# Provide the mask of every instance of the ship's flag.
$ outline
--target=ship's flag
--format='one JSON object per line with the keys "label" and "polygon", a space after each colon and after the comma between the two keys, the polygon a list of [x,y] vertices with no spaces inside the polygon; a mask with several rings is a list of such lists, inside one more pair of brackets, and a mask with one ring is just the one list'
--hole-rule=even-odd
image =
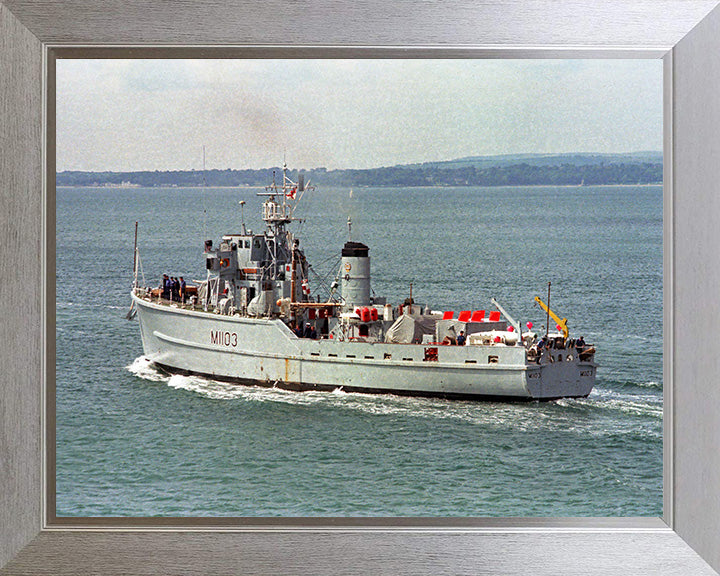
{"label": "ship's flag", "polygon": [[297,191],[297,187],[293,187],[285,196],[291,199],[294,199]]}

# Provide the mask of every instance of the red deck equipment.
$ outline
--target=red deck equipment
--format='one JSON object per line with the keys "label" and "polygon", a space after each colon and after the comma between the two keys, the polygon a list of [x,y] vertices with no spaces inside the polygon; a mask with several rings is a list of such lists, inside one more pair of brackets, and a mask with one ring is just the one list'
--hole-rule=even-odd
{"label": "red deck equipment", "polygon": [[484,320],[485,314],[485,310],[481,310],[477,311],[474,311],[472,315],[471,322],[481,322]]}
{"label": "red deck equipment", "polygon": [[463,322],[467,322],[470,320],[472,312],[468,310],[469,311],[461,311],[458,318],[458,321]]}

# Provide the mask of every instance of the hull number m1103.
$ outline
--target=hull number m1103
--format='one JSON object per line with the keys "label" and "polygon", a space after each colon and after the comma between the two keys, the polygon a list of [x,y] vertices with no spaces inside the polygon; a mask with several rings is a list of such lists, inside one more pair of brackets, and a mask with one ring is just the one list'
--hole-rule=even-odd
{"label": "hull number m1103", "polygon": [[237,333],[233,332],[223,331],[218,331],[210,330],[210,340],[211,344],[229,347],[236,347],[238,342],[238,338]]}

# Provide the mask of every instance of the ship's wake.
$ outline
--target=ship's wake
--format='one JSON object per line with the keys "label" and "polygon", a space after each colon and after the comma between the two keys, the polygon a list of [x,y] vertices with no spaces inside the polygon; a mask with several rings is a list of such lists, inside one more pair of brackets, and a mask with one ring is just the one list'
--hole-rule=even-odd
{"label": "ship's wake", "polygon": [[[182,390],[215,400],[232,400],[248,402],[268,402],[299,406],[315,405],[362,412],[369,415],[458,420],[472,425],[532,431],[565,429],[593,435],[611,433],[643,433],[654,437],[660,434],[663,413],[662,396],[655,394],[637,394],[597,387],[588,398],[559,400],[550,402],[507,403],[447,400],[436,398],[394,396],[389,394],[366,394],[345,391],[340,387],[331,392],[310,391],[300,392],[290,391],[275,387],[249,386],[223,382],[199,376],[171,375],[155,368],[147,357],[141,356],[126,368],[137,377],[152,382],[164,382],[171,388]],[[625,425],[608,427],[598,426],[598,418],[613,418],[619,412],[625,415]],[[655,423],[644,431],[638,430],[636,416]]]}
{"label": "ship's wake", "polygon": [[661,395],[653,394],[636,394],[625,391],[597,388],[587,398],[569,399],[562,399],[555,401],[556,405],[565,407],[581,409],[607,411],[618,411],[630,415],[662,419],[663,415],[663,399]]}

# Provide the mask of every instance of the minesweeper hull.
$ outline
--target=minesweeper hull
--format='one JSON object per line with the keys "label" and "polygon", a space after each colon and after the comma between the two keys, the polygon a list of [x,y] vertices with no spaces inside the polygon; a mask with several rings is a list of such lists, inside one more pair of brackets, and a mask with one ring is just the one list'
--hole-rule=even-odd
{"label": "minesweeper hull", "polygon": [[[591,392],[595,379],[596,363],[579,361],[572,350],[551,350],[553,361],[539,364],[527,362],[523,346],[441,346],[424,344],[396,344],[380,342],[343,342],[330,339],[315,340],[297,337],[281,320],[218,315],[145,300],[132,294],[137,309],[144,353],[155,365],[171,372],[202,375],[218,380],[299,390],[333,390],[339,388],[348,391],[457,398],[544,400],[566,397],[585,397]],[[428,349],[432,358],[432,348],[437,349],[437,360],[426,360]]]}

